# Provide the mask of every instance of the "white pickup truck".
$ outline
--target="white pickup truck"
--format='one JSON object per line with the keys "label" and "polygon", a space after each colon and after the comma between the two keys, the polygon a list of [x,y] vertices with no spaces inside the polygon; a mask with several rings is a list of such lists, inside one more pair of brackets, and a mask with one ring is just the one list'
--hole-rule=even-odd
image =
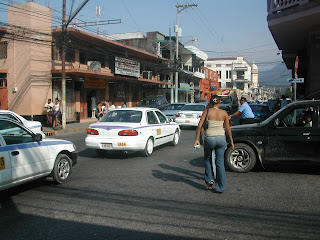
{"label": "white pickup truck", "polygon": [[49,176],[52,176],[54,181],[58,183],[63,183],[69,180],[72,168],[77,162],[77,154],[75,145],[71,142],[63,140],[47,138],[43,140],[41,134],[35,133],[20,123],[10,118],[0,116],[0,191],[38,178]]}

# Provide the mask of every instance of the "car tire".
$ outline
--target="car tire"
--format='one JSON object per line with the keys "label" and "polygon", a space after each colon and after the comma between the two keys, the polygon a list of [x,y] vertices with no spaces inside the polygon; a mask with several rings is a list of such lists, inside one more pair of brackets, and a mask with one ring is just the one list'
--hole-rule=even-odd
{"label": "car tire", "polygon": [[154,143],[152,138],[150,137],[149,137],[146,143],[145,149],[142,151],[142,155],[146,157],[148,157],[153,153]]}
{"label": "car tire", "polygon": [[53,179],[55,182],[60,184],[68,181],[70,177],[72,168],[72,162],[70,158],[65,154],[59,154],[56,159],[54,164],[53,175]]}
{"label": "car tire", "polygon": [[254,151],[249,145],[242,143],[236,143],[234,149],[231,147],[228,148],[225,154],[225,164],[227,169],[236,172],[243,173],[248,172],[253,169],[256,163],[256,155]]}
{"label": "car tire", "polygon": [[177,129],[174,134],[173,139],[171,143],[171,145],[176,146],[177,146],[177,145],[179,142],[179,133],[178,129]]}

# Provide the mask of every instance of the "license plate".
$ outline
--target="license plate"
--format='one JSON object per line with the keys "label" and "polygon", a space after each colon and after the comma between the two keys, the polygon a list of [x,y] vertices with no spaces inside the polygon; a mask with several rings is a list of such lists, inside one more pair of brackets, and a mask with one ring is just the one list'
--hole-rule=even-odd
{"label": "license plate", "polygon": [[190,120],[187,120],[184,122],[189,123],[190,123]]}
{"label": "license plate", "polygon": [[118,145],[119,146],[124,147],[128,146],[126,145],[128,144],[119,142]]}
{"label": "license plate", "polygon": [[101,146],[102,148],[107,149],[111,149],[112,148],[112,144],[108,143],[102,143]]}

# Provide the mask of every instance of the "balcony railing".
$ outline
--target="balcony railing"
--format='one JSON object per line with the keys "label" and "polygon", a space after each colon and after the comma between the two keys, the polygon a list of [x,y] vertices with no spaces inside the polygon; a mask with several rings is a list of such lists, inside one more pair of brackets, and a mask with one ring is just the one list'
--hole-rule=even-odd
{"label": "balcony railing", "polygon": [[284,10],[297,6],[305,4],[309,4],[308,3],[313,0],[268,0],[268,14],[271,14],[283,11]]}

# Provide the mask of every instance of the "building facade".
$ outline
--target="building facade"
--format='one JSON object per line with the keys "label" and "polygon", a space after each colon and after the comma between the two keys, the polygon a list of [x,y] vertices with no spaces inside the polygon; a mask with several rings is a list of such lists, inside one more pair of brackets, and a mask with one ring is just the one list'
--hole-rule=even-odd
{"label": "building facade", "polygon": [[[319,79],[320,75],[320,68],[318,67],[320,63],[320,28],[318,23],[320,22],[320,1],[316,0],[303,0],[297,1],[275,0],[267,0],[268,22],[269,29],[278,47],[282,53],[282,57],[288,69],[292,69],[292,77],[295,77],[295,72],[299,78],[304,78],[304,83],[297,84],[297,97],[302,98],[313,98],[320,99],[320,83]],[[295,71],[295,62],[298,56],[298,63]]]}
{"label": "building facade", "polygon": [[[169,60],[158,55],[129,46],[92,34],[71,28],[67,28],[67,36],[65,69],[66,75],[66,118],[67,122],[75,121],[84,118],[92,117],[92,109],[97,107],[93,105],[92,97],[97,101],[107,100],[114,101],[116,106],[120,106],[125,100],[128,106],[134,106],[145,96],[159,94],[159,89],[168,88],[173,84],[167,79],[166,74],[171,71],[169,67]],[[21,115],[42,121],[45,115],[44,106],[48,98],[55,99],[61,99],[61,81],[62,67],[61,52],[63,35],[61,29],[51,29],[51,9],[42,6],[32,2],[8,7],[8,26],[0,29],[0,74],[1,108],[14,111]],[[37,13],[41,13],[41,18]]]}
{"label": "building facade", "polygon": [[205,67],[214,71],[218,73],[219,78],[218,80],[220,89],[238,89],[241,95],[251,96],[252,92],[252,87],[258,85],[258,67],[255,65],[251,65],[245,58],[241,57],[236,57],[234,58],[209,58],[205,61],[204,65]]}

